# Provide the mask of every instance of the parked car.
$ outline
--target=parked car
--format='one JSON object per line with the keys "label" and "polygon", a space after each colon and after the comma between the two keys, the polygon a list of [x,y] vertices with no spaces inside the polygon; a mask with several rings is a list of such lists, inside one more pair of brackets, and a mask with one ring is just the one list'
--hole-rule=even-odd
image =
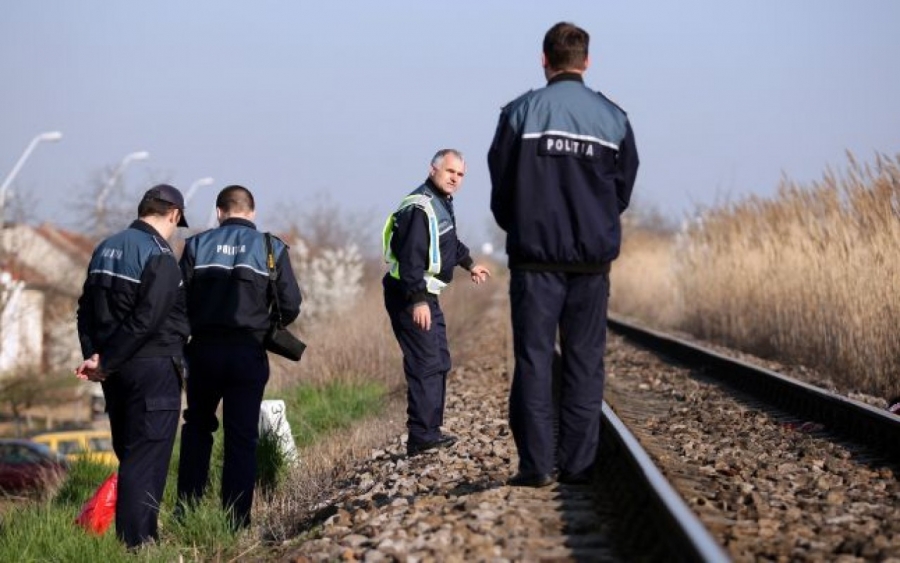
{"label": "parked car", "polygon": [[105,430],[75,430],[71,431],[52,432],[39,434],[32,437],[32,441],[43,444],[53,451],[65,456],[71,462],[86,458],[109,465],[117,465],[118,461],[113,450],[111,434]]}
{"label": "parked car", "polygon": [[14,439],[1,439],[0,444],[0,491],[7,494],[39,490],[58,481],[68,471],[68,461],[62,456],[51,451],[47,446],[26,440]]}

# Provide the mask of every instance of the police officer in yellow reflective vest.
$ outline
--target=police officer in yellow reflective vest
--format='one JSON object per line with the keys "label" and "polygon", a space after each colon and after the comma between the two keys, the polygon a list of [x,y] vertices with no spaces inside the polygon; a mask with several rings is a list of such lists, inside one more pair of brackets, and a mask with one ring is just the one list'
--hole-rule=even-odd
{"label": "police officer in yellow reflective vest", "polygon": [[451,366],[444,318],[438,299],[440,292],[452,279],[454,267],[458,265],[469,271],[472,281],[478,285],[490,278],[490,271],[484,266],[475,264],[467,247],[457,238],[456,225],[452,202],[453,195],[461,186],[465,172],[464,158],[458,150],[442,149],[432,158],[428,180],[405,198],[386,222],[383,233],[384,258],[391,267],[383,280],[385,305],[404,357],[403,364],[408,387],[407,454],[413,456],[432,449],[448,447],[457,439],[441,432],[446,393],[446,378]]}

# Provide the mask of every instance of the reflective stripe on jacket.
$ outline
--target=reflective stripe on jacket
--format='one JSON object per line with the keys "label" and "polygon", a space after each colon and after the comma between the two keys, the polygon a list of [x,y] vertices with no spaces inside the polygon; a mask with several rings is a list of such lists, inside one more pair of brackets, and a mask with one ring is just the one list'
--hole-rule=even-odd
{"label": "reflective stripe on jacket", "polygon": [[511,268],[536,270],[596,273],[608,271],[610,263],[618,256],[621,242],[620,214],[628,207],[639,164],[634,135],[626,113],[603,95],[586,87],[578,74],[565,73],[552,77],[546,87],[526,93],[502,109],[488,158],[492,184],[491,209],[497,223],[507,234],[506,248]]}
{"label": "reflective stripe on jacket", "polygon": [[468,249],[457,237],[451,197],[444,195],[428,180],[403,199],[397,210],[387,218],[382,235],[383,253],[385,261],[390,265],[386,278],[390,279],[393,286],[401,288],[409,301],[413,303],[422,301],[429,295],[439,295],[442,289],[452,281],[453,269],[458,265],[468,269],[473,264]]}
{"label": "reflective stripe on jacket", "polygon": [[[219,227],[197,234],[187,239],[180,263],[187,288],[188,315],[190,320],[192,339],[251,336],[260,342],[271,323],[270,307],[271,303],[265,234],[257,230],[253,222],[240,218],[228,218]],[[275,255],[277,276],[275,286],[278,293],[283,323],[287,325],[294,321],[299,313],[302,297],[290,262],[287,244],[273,236],[273,250]]]}

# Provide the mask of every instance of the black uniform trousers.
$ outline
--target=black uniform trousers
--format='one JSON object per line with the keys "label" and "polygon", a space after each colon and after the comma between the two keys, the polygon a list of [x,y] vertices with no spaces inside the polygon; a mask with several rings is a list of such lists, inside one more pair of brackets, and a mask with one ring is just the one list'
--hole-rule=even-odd
{"label": "black uniform trousers", "polygon": [[132,358],[102,383],[111,429],[114,450],[119,461],[116,510],[115,515],[117,537],[130,548],[158,538],[158,512],[165,485],[176,433],[181,403],[181,380],[172,357]]}
{"label": "black uniform trousers", "polygon": [[220,400],[223,404],[224,450],[221,490],[221,501],[224,509],[229,510],[235,527],[249,526],[257,468],[256,452],[259,435],[258,431],[260,408],[269,374],[268,358],[262,345],[254,342],[226,343],[192,341],[186,348],[189,373],[187,384],[187,402],[182,429],[178,479],[178,497],[180,502],[196,503],[207,487],[214,432],[219,428],[216,413]]}
{"label": "black uniform trousers", "polygon": [[[510,282],[510,295],[515,365],[509,403],[510,424],[519,455],[519,472],[549,474],[553,472],[555,460],[562,474],[577,475],[591,470],[595,461],[598,446],[605,374],[604,361],[609,280],[608,274],[581,274],[512,270]],[[558,327],[561,352],[561,380],[559,384],[558,441],[554,441],[554,418],[552,366]]]}
{"label": "black uniform trousers", "polygon": [[392,328],[403,354],[403,365],[407,386],[407,415],[408,443],[420,444],[440,439],[446,396],[446,381],[451,365],[444,315],[436,298],[427,300],[431,314],[431,328],[427,332],[413,323],[411,308],[402,291],[390,281],[385,280],[385,306],[391,321]]}

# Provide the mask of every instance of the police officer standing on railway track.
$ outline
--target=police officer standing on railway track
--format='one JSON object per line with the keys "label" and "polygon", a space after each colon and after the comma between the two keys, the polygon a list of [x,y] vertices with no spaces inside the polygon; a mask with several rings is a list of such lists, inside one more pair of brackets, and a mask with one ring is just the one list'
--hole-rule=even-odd
{"label": "police officer standing on railway track", "polygon": [[[634,138],[626,113],[602,94],[586,88],[582,77],[588,66],[589,33],[570,23],[558,23],[549,29],[543,41],[543,65],[547,86],[524,94],[503,108],[488,156],[492,185],[491,208],[498,225],[507,233],[515,367],[510,396],[510,424],[519,455],[519,470],[508,482],[513,485],[539,487],[553,483],[557,468],[561,482],[577,483],[588,480],[597,454],[604,381],[604,356],[610,264],[619,254],[621,232],[619,216],[628,206],[639,163]],[[558,441],[554,441],[554,415],[551,368],[558,328],[562,359]]]}
{"label": "police officer standing on railway track", "polygon": [[[179,511],[197,502],[207,486],[214,431],[218,428],[217,406],[223,402],[224,454],[221,490],[221,505],[229,512],[234,528],[249,526],[257,468],[256,454],[260,408],[269,374],[269,363],[263,340],[272,320],[266,234],[258,231],[254,223],[255,203],[252,193],[244,186],[230,185],[218,194],[216,204],[219,227],[193,236],[186,240],[181,262],[186,287],[191,336],[186,352],[190,373],[187,383],[187,402],[182,430],[178,478]],[[275,288],[283,324],[288,325],[300,315],[301,295],[290,261],[287,244],[272,235],[271,239],[276,269]]]}
{"label": "police officer standing on railway track", "polygon": [[456,437],[441,432],[446,394],[446,379],[451,366],[445,323],[438,297],[442,289],[451,282],[454,268],[458,265],[469,271],[472,281],[478,285],[491,276],[486,267],[474,263],[468,248],[458,239],[452,197],[461,186],[465,172],[464,158],[458,150],[442,149],[433,156],[427,180],[402,200],[397,210],[388,217],[383,233],[383,248],[385,260],[391,266],[383,279],[385,305],[391,321],[392,328],[403,353],[403,366],[408,387],[407,394],[407,455],[413,456],[432,449],[447,447],[455,443]]}
{"label": "police officer standing on railway track", "polygon": [[93,252],[82,294],[78,302],[77,325],[84,361],[74,372],[79,378],[101,382],[109,416],[114,449],[119,461],[116,512],[116,534],[127,546],[133,548],[158,538],[158,514],[177,428],[183,376],[183,348],[189,332],[181,273],[169,242],[179,226],[186,227],[182,194],[172,186],[161,183],[147,191],[138,205],[138,218],[126,229],[102,241]]}

